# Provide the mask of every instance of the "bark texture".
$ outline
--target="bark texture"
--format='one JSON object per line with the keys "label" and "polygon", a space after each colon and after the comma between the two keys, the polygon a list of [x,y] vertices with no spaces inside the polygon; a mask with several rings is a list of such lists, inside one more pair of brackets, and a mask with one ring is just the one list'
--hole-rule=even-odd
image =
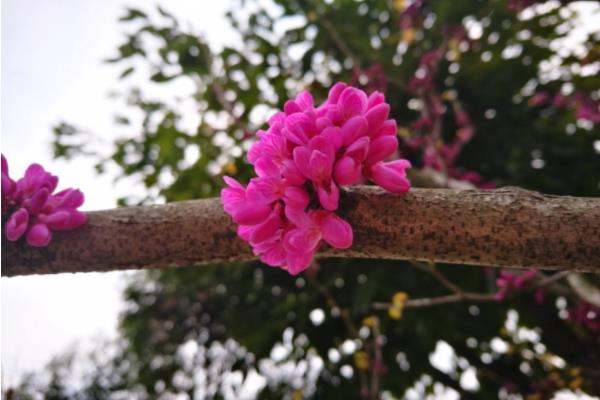
{"label": "bark texture", "polygon": [[[389,194],[377,188],[361,186],[343,192],[339,214],[350,222],[354,229],[354,244],[349,250],[340,251],[323,246],[319,256],[403,259],[494,266],[525,267],[579,271],[600,272],[600,199],[549,196],[512,187],[488,191],[440,189],[413,189],[406,195]],[[47,248],[32,248],[23,243],[2,242],[2,276],[70,272],[106,271],[186,266],[254,259],[248,244],[237,238],[234,224],[224,212],[218,199],[208,199],[152,206],[130,207],[89,213],[89,223],[74,231],[57,233]]]}

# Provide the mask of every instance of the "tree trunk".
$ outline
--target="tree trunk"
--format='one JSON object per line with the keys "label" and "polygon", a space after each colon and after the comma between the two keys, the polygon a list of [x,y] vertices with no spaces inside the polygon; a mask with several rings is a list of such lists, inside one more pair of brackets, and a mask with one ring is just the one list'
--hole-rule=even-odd
{"label": "tree trunk", "polygon": [[[490,190],[413,189],[405,195],[394,195],[373,187],[352,187],[342,193],[339,214],[351,224],[354,230],[354,244],[350,249],[342,251],[322,246],[319,256],[403,259],[492,266],[525,267],[579,271],[600,272],[600,199],[549,196],[512,187]],[[32,248],[23,243],[2,242],[2,276],[70,272],[107,271],[185,266],[250,260],[254,258],[248,244],[236,237],[234,222],[223,211],[219,199],[207,199],[152,206],[129,207],[89,213],[86,225],[74,231],[56,233],[49,246],[44,248]]]}

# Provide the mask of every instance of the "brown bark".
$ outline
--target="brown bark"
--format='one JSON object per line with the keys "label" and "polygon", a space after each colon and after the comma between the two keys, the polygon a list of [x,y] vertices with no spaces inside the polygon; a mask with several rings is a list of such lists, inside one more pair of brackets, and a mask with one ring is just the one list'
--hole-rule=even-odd
{"label": "brown bark", "polygon": [[[412,189],[407,195],[393,195],[373,187],[355,187],[343,193],[339,214],[350,222],[354,229],[354,245],[343,251],[322,247],[321,256],[403,259],[495,266],[523,267],[600,272],[600,199],[550,196],[511,187],[488,191],[439,189]],[[2,276],[69,272],[106,271],[184,266],[250,260],[254,258],[248,244],[237,238],[234,224],[223,211],[218,198],[152,206],[130,207],[89,213],[89,223],[74,231],[57,233],[47,248],[31,248],[22,243],[2,242]]]}

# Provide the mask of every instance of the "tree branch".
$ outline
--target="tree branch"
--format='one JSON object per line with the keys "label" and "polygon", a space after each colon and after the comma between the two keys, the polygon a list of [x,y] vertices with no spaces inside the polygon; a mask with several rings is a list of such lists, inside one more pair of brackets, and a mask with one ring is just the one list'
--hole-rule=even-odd
{"label": "tree branch", "polygon": [[[548,196],[512,187],[490,190],[413,189],[405,195],[393,195],[375,187],[357,186],[342,192],[339,214],[350,222],[354,230],[354,244],[350,249],[342,251],[322,246],[320,256],[402,259],[481,265],[554,269],[570,271],[600,272],[600,199]],[[130,207],[89,213],[89,222],[79,230],[57,233],[47,248],[32,248],[22,243],[2,242],[3,276],[68,272],[104,271],[185,266],[248,260],[254,259],[248,244],[237,238],[234,224],[224,212],[218,199],[209,199],[150,206]]]}
{"label": "tree branch", "polygon": [[[445,304],[461,302],[468,300],[478,302],[493,302],[498,301],[495,297],[494,293],[485,294],[479,293],[461,292],[447,295],[438,296],[438,297],[410,299],[406,300],[403,305],[404,308],[414,308],[427,307]],[[387,310],[393,305],[390,303],[375,302],[372,307],[376,310]]]}

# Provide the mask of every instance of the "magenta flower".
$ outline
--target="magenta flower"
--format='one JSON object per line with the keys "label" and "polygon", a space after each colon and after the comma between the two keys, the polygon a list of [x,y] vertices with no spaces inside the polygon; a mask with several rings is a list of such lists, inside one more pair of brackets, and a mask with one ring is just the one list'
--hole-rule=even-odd
{"label": "magenta flower", "polygon": [[14,191],[15,186],[15,182],[10,178],[9,174],[9,170],[7,161],[3,154],[1,156],[1,193],[2,211],[2,215],[3,219],[7,212],[10,203],[12,199],[12,195]]}
{"label": "magenta flower", "polygon": [[12,214],[7,222],[6,227],[6,236],[9,241],[16,241],[24,234],[28,227],[29,223],[29,214],[26,208],[20,208]]}
{"label": "magenta flower", "polygon": [[599,102],[584,94],[580,92],[576,96],[576,100],[574,101],[575,113],[576,118],[579,119],[587,120],[595,124],[600,124],[600,102]]}
{"label": "magenta flower", "polygon": [[536,93],[528,100],[528,104],[531,106],[536,107],[544,104],[547,103],[550,98],[550,96],[549,92],[545,91],[540,91]]}
{"label": "magenta flower", "polygon": [[410,187],[410,183],[406,176],[406,169],[410,168],[410,162],[402,159],[386,163],[380,162],[373,165],[369,171],[369,176],[371,180],[386,190],[396,193],[403,193],[408,191]]}
{"label": "magenta flower", "polygon": [[273,115],[268,121],[269,129],[257,132],[258,141],[248,151],[248,160],[254,167],[257,175],[246,187],[230,177],[223,177],[227,186],[221,193],[224,209],[238,225],[238,236],[251,244],[254,253],[266,264],[286,269],[292,274],[297,274],[308,268],[322,241],[335,248],[344,249],[351,246],[353,238],[352,227],[334,213],[339,207],[340,187],[371,180],[389,191],[404,193],[411,187],[405,173],[410,164],[407,160],[386,161],[397,152],[398,144],[396,122],[388,118],[390,109],[381,93],[376,92],[368,96],[364,91],[339,83],[332,87],[325,102],[316,108],[311,94],[305,91],[285,103],[284,110]]}
{"label": "magenta flower", "polygon": [[353,239],[352,227],[345,221],[333,213],[325,211],[311,211],[309,214],[302,210],[286,208],[286,216],[297,227],[290,230],[285,234],[283,245],[287,253],[288,268],[290,273],[295,275],[308,267],[322,239],[334,248],[344,249],[350,247]]}
{"label": "magenta flower", "polygon": [[84,195],[77,189],[67,189],[53,195],[53,193],[58,183],[57,177],[45,171],[43,167],[38,164],[31,164],[27,169],[24,177],[15,182],[8,176],[8,164],[2,154],[2,219],[7,221],[4,228],[8,241],[18,241],[23,235],[30,246],[41,247],[48,245],[52,237],[52,231],[69,230],[81,226],[86,220],[86,215],[76,209],[84,203]]}
{"label": "magenta flower", "polygon": [[590,332],[595,334],[600,333],[600,308],[593,305],[584,301],[583,301],[576,304],[575,306],[568,309],[568,318],[586,329]]}
{"label": "magenta flower", "polygon": [[535,269],[531,269],[518,275],[508,271],[500,271],[500,276],[496,281],[499,290],[495,295],[496,300],[504,300],[510,295],[522,289],[529,287],[537,275],[538,271]]}
{"label": "magenta flower", "polygon": [[594,124],[600,124],[600,101],[594,99],[588,94],[582,91],[577,91],[570,95],[566,96],[559,93],[554,95],[550,101],[550,94],[546,91],[541,91],[533,95],[529,100],[529,105],[534,106],[545,105],[547,102],[551,108],[556,108],[567,107],[574,111],[575,118],[588,121]]}

